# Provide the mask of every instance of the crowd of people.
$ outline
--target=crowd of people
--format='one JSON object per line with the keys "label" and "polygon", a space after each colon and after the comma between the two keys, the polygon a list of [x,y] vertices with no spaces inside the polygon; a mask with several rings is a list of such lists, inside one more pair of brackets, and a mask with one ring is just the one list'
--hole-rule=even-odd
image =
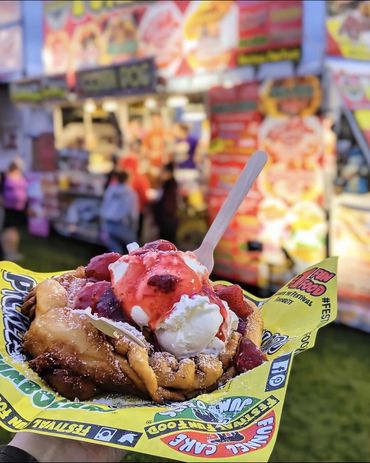
{"label": "crowd of people", "polygon": [[[141,243],[156,236],[176,243],[176,236],[179,223],[178,213],[180,200],[187,196],[182,194],[182,179],[195,179],[199,172],[196,160],[198,140],[192,135],[186,125],[177,123],[172,126],[170,132],[164,130],[163,122],[159,114],[152,113],[150,131],[142,132],[135,118],[130,121],[128,136],[125,140],[125,146],[119,154],[113,156],[113,167],[106,180],[100,211],[101,241],[111,251],[125,253],[127,244],[134,241]],[[14,160],[2,175],[0,191],[1,210],[0,208],[1,246],[2,259],[18,261],[23,258],[19,251],[20,228],[26,224],[27,212],[27,193],[28,187],[21,160]]]}
{"label": "crowd of people", "polygon": [[102,204],[101,215],[102,232],[103,240],[110,250],[123,253],[128,243],[134,241],[141,242],[145,241],[145,226],[151,225],[156,228],[158,237],[169,240],[176,243],[176,235],[179,222],[178,214],[179,204],[179,198],[187,198],[183,193],[182,180],[196,179],[198,172],[197,158],[198,139],[192,135],[188,126],[180,123],[174,124],[170,131],[164,129],[163,121],[159,113],[154,112],[151,116],[150,130],[144,132],[137,119],[133,118],[130,122],[127,140],[123,155],[115,158],[114,167],[108,176]]}

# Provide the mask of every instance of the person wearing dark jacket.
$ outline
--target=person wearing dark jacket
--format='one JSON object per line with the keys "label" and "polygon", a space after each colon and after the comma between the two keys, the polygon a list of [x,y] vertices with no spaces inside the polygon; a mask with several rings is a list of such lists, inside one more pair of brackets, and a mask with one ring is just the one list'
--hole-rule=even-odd
{"label": "person wearing dark jacket", "polygon": [[159,199],[154,206],[154,215],[155,221],[159,229],[160,238],[165,239],[174,243],[176,242],[176,236],[178,224],[177,209],[178,208],[177,193],[178,186],[174,174],[174,167],[173,163],[167,163],[162,169],[161,177],[162,183]]}

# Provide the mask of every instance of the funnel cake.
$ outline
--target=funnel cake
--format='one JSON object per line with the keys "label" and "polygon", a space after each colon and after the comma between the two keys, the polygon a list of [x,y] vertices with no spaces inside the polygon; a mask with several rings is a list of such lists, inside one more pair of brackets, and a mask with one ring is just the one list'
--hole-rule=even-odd
{"label": "funnel cake", "polygon": [[[246,301],[239,285],[215,285],[210,282],[207,271],[195,258],[194,254],[180,252],[169,242],[160,240],[132,250],[125,256],[109,253],[93,258],[88,265],[41,282],[29,294],[22,305],[22,312],[30,318],[30,326],[24,337],[23,348],[29,359],[29,365],[53,388],[68,399],[88,400],[99,394],[115,392],[150,398],[157,403],[186,400],[199,394],[216,389],[238,374],[260,365],[266,358],[260,348],[263,324],[259,309],[251,302]],[[86,314],[86,309],[98,317],[108,318],[117,325],[117,330],[111,337],[96,328]],[[120,327],[127,329],[142,341],[140,345],[119,332]]]}

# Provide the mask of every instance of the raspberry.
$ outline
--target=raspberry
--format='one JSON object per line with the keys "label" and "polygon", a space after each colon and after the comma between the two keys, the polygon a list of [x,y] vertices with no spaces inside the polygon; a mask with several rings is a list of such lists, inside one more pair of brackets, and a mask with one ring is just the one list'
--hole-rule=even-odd
{"label": "raspberry", "polygon": [[88,264],[85,269],[85,271],[87,278],[92,278],[99,281],[105,280],[110,282],[111,278],[108,266],[112,263],[118,260],[121,256],[120,254],[113,252],[110,253],[106,253],[93,257]]}
{"label": "raspberry", "polygon": [[239,318],[246,319],[253,311],[244,297],[242,289],[239,285],[234,284],[229,286],[221,285],[215,285],[214,290],[218,297],[223,300],[227,302],[231,310],[233,310]]}
{"label": "raspberry", "polygon": [[163,274],[161,275],[154,275],[148,279],[147,283],[149,286],[153,286],[154,288],[158,289],[159,292],[165,293],[169,293],[174,291],[177,285],[180,280],[180,278],[174,275],[167,274]]}
{"label": "raspberry", "polygon": [[266,356],[249,338],[245,338],[241,341],[235,360],[235,364],[236,368],[240,373],[245,372],[251,370],[260,365],[267,360]]}

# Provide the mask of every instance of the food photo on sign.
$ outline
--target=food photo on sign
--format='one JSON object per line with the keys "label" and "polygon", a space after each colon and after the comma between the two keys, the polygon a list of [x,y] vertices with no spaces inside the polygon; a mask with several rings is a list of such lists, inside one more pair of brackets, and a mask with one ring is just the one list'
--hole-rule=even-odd
{"label": "food photo on sign", "polygon": [[294,355],[314,346],[317,330],[336,318],[336,258],[328,258],[298,274],[269,299],[260,299],[242,290],[240,286],[224,281],[213,282],[208,278],[213,266],[212,251],[268,157],[259,151],[252,157],[235,184],[199,249],[193,252],[179,250],[169,241],[159,240],[140,246],[136,243],[128,244],[128,254],[106,253],[92,258],[87,264],[71,271],[43,274],[26,270],[10,262],[2,262],[1,320],[3,337],[0,344],[0,377],[2,399],[10,411],[1,415],[1,426],[10,431],[26,431],[64,437],[186,461],[207,461],[267,461],[275,444]]}

